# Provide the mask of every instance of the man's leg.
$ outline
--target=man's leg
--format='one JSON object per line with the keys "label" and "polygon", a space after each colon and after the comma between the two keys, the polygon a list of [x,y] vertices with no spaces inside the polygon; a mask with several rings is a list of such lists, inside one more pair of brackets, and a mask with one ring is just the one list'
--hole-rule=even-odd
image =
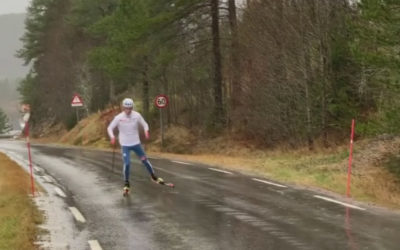
{"label": "man's leg", "polygon": [[122,146],[122,153],[124,165],[123,172],[125,184],[125,186],[129,187],[129,183],[130,169],[130,147],[126,146]]}
{"label": "man's leg", "polygon": [[132,149],[136,154],[142,162],[143,164],[146,168],[149,173],[154,181],[157,181],[158,178],[155,175],[154,170],[145,153],[143,149],[140,144],[133,146]]}

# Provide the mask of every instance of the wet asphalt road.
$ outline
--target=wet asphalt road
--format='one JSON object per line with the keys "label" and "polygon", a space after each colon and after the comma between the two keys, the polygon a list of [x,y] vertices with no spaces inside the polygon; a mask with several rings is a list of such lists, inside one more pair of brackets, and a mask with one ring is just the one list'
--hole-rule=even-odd
{"label": "wet asphalt road", "polygon": [[[156,249],[197,249],[202,250],[231,249],[244,250],[271,249],[275,250],[282,249],[400,249],[400,214],[372,208],[362,204],[356,205],[367,210],[350,208],[313,197],[321,194],[293,188],[270,185],[252,180],[253,176],[246,176],[235,172],[231,174],[213,171],[204,165],[188,165],[167,160],[150,158],[156,173],[177,186],[173,189],[153,183],[138,161],[134,161],[131,173],[132,193],[126,199],[122,195],[122,162],[117,152],[115,167],[112,173],[112,153],[99,151],[35,145],[33,149],[34,164],[46,170],[46,174],[55,178],[67,195],[66,203],[79,209],[86,219],[86,223],[76,222],[76,240],[82,241],[82,249],[90,249],[87,240],[96,238],[103,249],[129,250]],[[26,149],[23,142],[0,140],[0,150],[16,153],[27,159]]]}

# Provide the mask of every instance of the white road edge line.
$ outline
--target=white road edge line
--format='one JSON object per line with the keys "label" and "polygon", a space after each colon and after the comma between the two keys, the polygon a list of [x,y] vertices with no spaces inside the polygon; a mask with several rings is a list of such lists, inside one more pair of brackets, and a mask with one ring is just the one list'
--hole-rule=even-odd
{"label": "white road edge line", "polygon": [[185,165],[191,165],[193,164],[189,163],[178,161],[172,161],[172,162]]}
{"label": "white road edge line", "polygon": [[233,174],[233,173],[226,171],[213,168],[207,168],[210,170],[223,173],[228,174],[234,175]]}
{"label": "white road edge line", "polygon": [[67,197],[65,193],[58,187],[55,187],[54,189],[57,194],[62,197],[65,198]]}
{"label": "white road edge line", "polygon": [[42,176],[43,179],[47,182],[51,183],[54,181],[48,176]]}
{"label": "white road edge line", "polygon": [[102,248],[97,240],[89,240],[88,242],[90,246],[91,250],[102,250]]}
{"label": "white road edge line", "polygon": [[334,203],[342,205],[348,207],[360,210],[366,210],[366,209],[353,205],[346,203],[335,200],[327,197],[316,195],[313,196],[316,198],[322,199],[333,203]]}
{"label": "white road edge line", "polygon": [[85,223],[86,221],[82,214],[81,214],[77,208],[73,207],[69,207],[70,210],[74,216],[76,220],[80,222]]}
{"label": "white road edge line", "polygon": [[252,180],[266,184],[275,186],[285,188],[288,186],[286,186],[275,183],[259,179],[255,178],[252,178]]}

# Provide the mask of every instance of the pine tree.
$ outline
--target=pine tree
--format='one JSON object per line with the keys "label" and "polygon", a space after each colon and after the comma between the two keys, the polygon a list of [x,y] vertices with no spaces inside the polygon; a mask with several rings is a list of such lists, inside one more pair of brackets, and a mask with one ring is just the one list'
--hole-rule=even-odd
{"label": "pine tree", "polygon": [[12,129],[10,123],[9,125],[9,120],[7,116],[1,108],[0,111],[0,134],[6,133],[7,132],[11,130]]}

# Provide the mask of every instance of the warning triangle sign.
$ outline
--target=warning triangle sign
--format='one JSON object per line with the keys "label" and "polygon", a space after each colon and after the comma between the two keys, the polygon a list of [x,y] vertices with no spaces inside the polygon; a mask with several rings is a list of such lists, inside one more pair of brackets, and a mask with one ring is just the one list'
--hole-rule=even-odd
{"label": "warning triangle sign", "polygon": [[75,94],[72,100],[71,105],[73,107],[78,107],[83,106],[83,102],[80,96],[76,94]]}

